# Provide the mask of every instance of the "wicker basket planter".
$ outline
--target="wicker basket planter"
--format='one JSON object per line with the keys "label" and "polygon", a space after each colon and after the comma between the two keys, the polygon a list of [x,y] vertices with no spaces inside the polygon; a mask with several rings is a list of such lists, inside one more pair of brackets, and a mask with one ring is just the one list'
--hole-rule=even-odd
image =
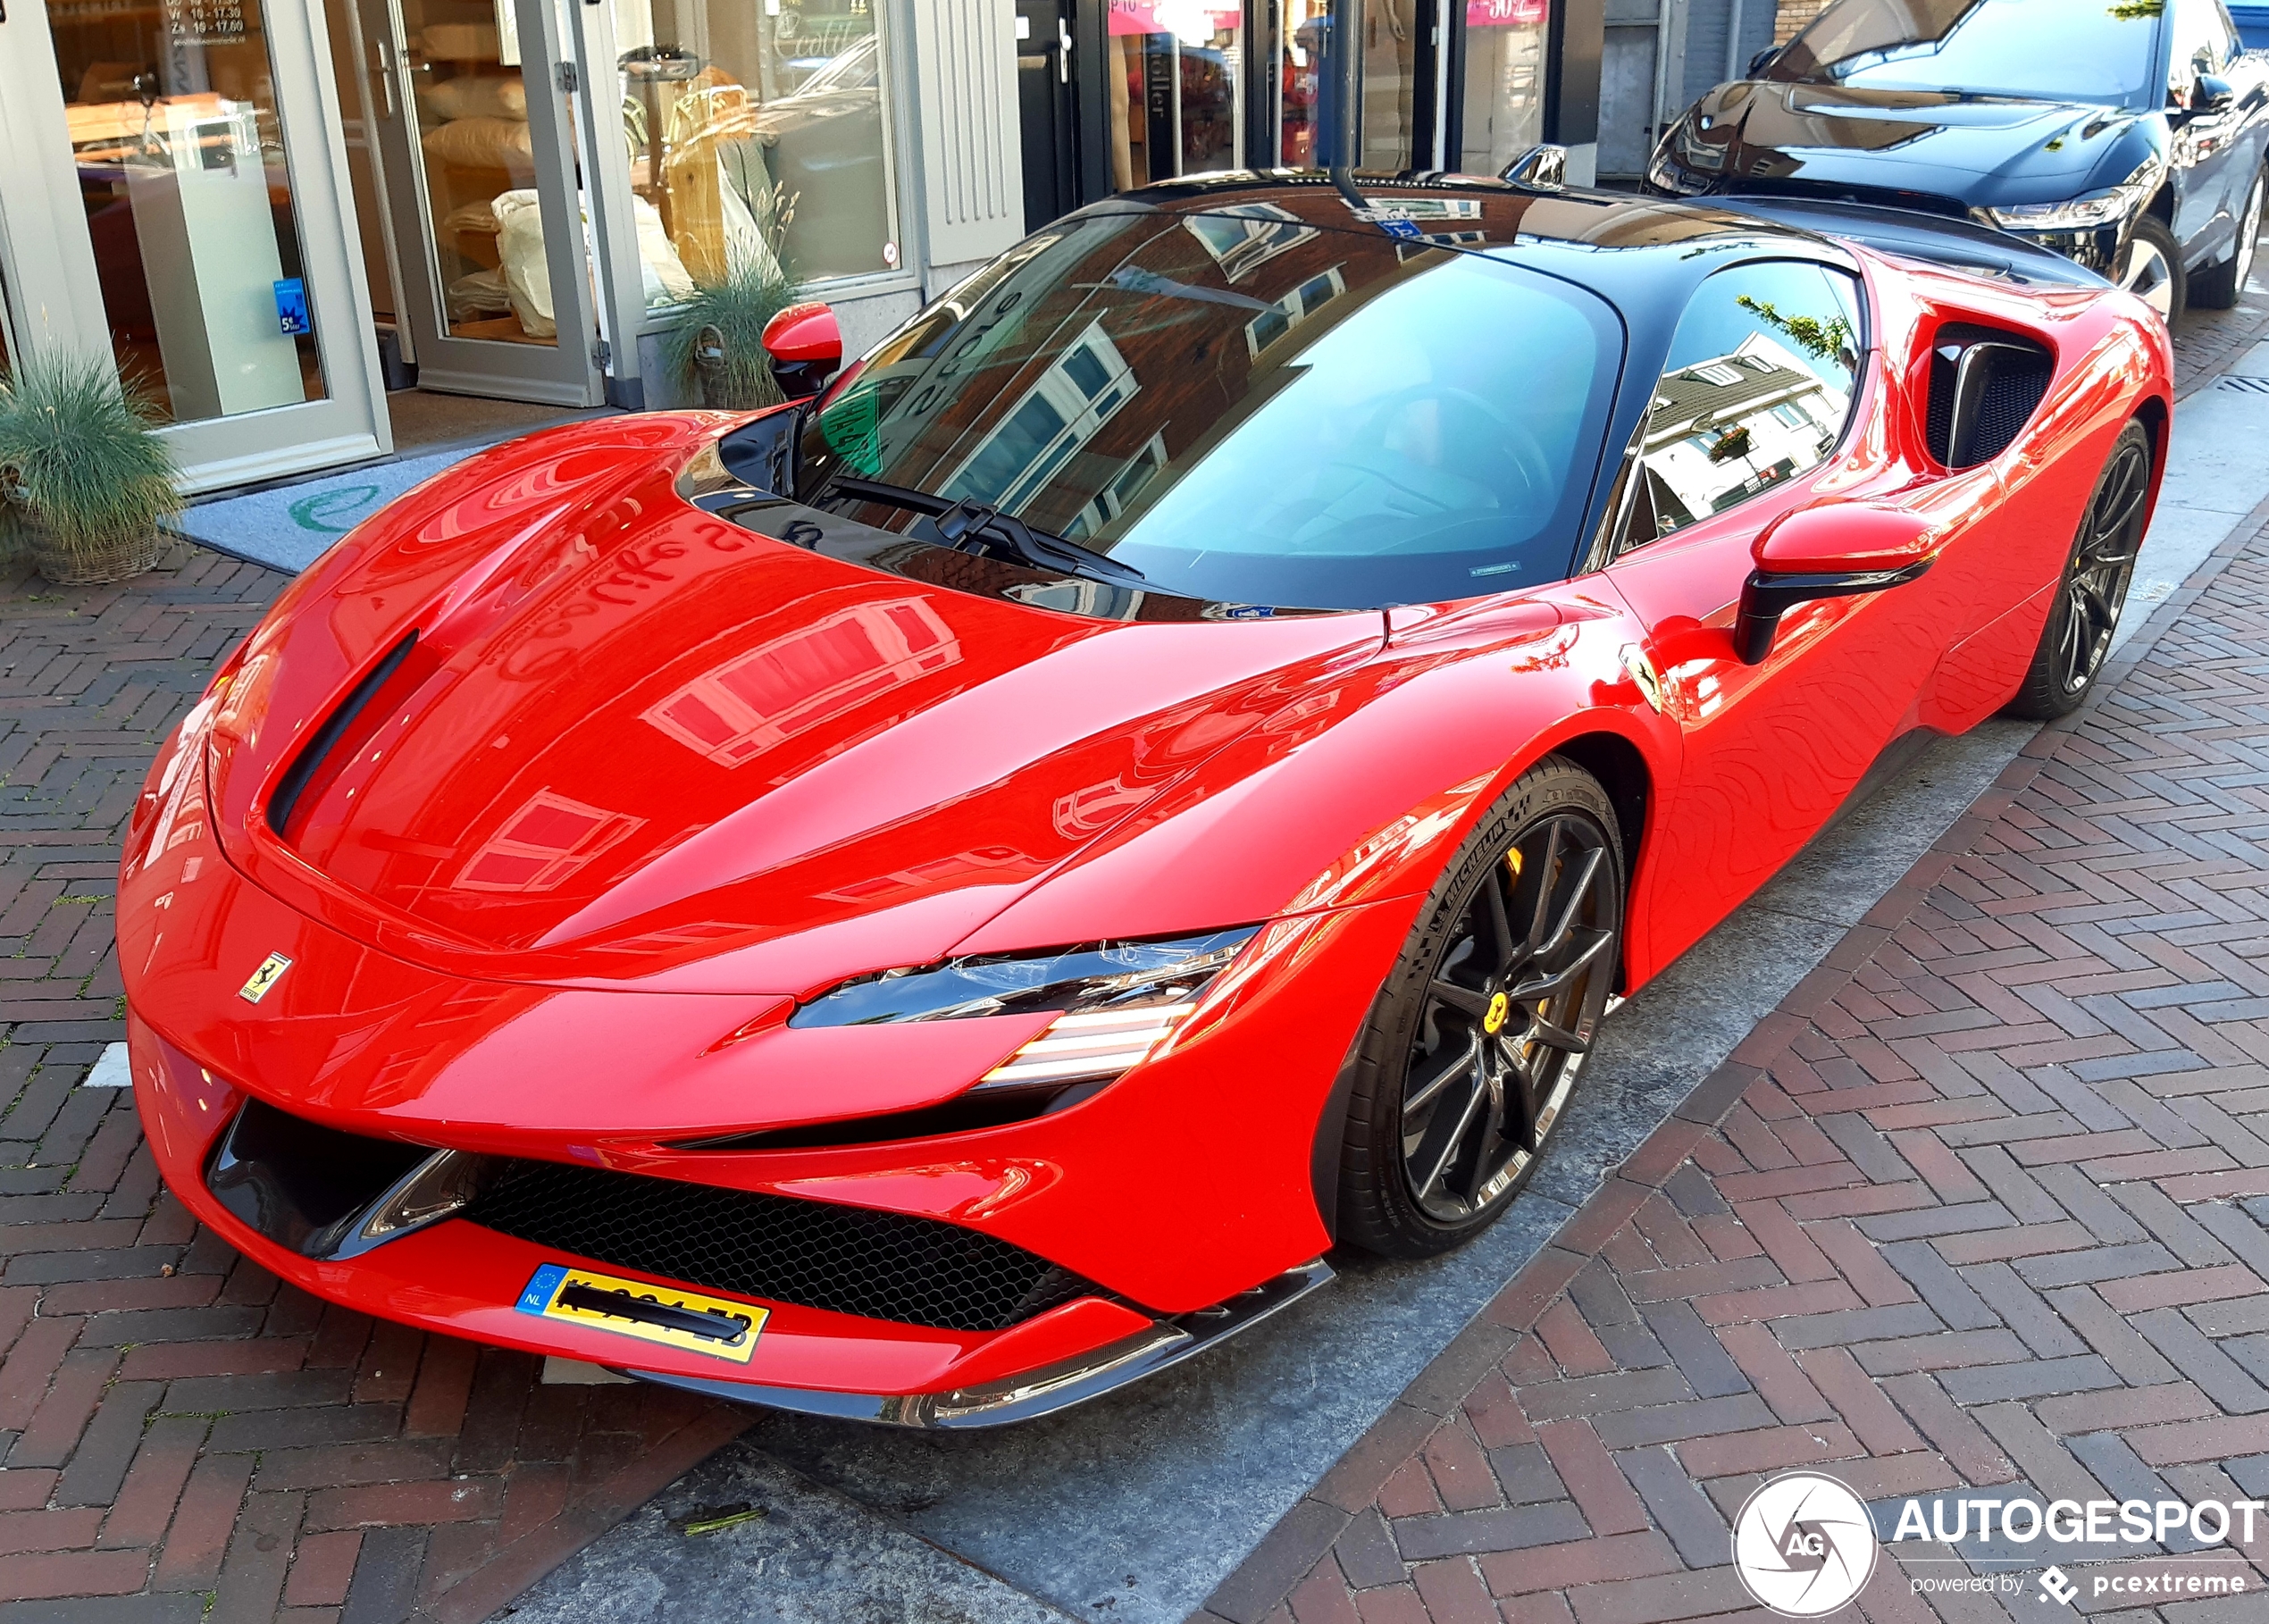
{"label": "wicker basket planter", "polygon": [[46,580],[58,585],[111,583],[149,571],[166,553],[171,540],[153,527],[142,532],[105,540],[92,545],[67,545],[24,504],[12,503],[13,528],[32,564]]}

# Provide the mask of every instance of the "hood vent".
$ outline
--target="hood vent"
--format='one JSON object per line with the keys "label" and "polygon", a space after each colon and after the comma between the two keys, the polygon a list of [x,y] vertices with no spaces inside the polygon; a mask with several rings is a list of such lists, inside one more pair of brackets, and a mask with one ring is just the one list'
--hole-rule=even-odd
{"label": "hood vent", "polygon": [[280,777],[266,808],[268,826],[280,838],[286,838],[291,816],[313,780],[363,711],[407,657],[418,641],[414,629],[404,636],[354,687],[292,760]]}

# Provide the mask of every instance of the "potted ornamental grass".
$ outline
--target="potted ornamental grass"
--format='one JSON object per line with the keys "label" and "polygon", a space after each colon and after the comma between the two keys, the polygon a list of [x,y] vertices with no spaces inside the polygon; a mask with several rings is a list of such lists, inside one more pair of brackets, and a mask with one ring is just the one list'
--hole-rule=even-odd
{"label": "potted ornamental grass", "polygon": [[9,526],[43,577],[60,585],[121,581],[153,567],[169,545],[157,523],[180,509],[172,453],[152,431],[156,417],[145,394],[120,380],[105,357],[63,356],[21,357],[0,384],[0,501]]}
{"label": "potted ornamental grass", "polygon": [[745,269],[718,281],[697,285],[693,296],[680,307],[683,319],[667,334],[666,358],[681,381],[698,388],[702,404],[716,410],[750,411],[777,404],[783,399],[761,340],[771,318],[798,301],[797,289],[785,277],[762,270]]}

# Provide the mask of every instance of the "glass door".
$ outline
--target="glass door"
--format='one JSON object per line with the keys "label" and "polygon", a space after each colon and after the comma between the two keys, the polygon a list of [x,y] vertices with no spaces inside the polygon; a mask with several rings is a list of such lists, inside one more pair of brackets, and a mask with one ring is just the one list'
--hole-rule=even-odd
{"label": "glass door", "polygon": [[1456,167],[1469,174],[1495,175],[1543,138],[1550,17],[1547,0],[1466,0],[1466,30],[1463,60],[1461,141]]}
{"label": "glass door", "polygon": [[381,400],[373,384],[365,297],[346,257],[346,225],[322,91],[326,54],[304,7],[255,0],[47,0],[14,8],[0,38],[0,205],[15,339],[26,352],[106,355],[160,419],[194,490],[370,456],[384,448]]}
{"label": "glass door", "polygon": [[1266,92],[1269,101],[1263,116],[1279,162],[1285,166],[1346,167],[1394,172],[1412,166],[1426,143],[1421,88],[1438,55],[1431,41],[1438,33],[1419,0],[1286,0]]}
{"label": "glass door", "polygon": [[368,64],[399,255],[401,317],[411,329],[421,389],[575,406],[602,398],[579,169],[570,100],[574,88],[551,0],[395,0],[366,7]]}
{"label": "glass door", "polygon": [[1190,174],[1240,168],[1245,164],[1245,70],[1243,0],[1112,0],[1108,20],[1107,53],[1110,165],[1115,189],[1124,189]]}

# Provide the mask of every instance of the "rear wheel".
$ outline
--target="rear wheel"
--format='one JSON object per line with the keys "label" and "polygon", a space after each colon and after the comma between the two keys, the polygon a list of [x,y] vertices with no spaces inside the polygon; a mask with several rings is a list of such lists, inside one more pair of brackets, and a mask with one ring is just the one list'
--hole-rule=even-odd
{"label": "rear wheel", "polygon": [[2225,309],[2236,306],[2250,277],[2262,224],[2265,201],[2265,178],[2257,172],[2238,222],[2238,234],[2230,257],[2220,264],[2203,269],[2189,280],[2187,300],[2192,307]]}
{"label": "rear wheel", "polygon": [[2113,280],[2142,299],[2171,324],[2186,302],[2185,276],[2177,243],[2167,227],[2155,217],[2146,215],[2136,222],[2122,248]]}
{"label": "rear wheel", "polygon": [[2141,424],[2131,421],[2118,437],[2085,511],[2024,684],[2005,714],[2048,720],[2076,709],[2089,693],[2108,654],[2139,549],[2152,471],[2151,442]]}
{"label": "rear wheel", "polygon": [[1469,1240],[1501,1215],[1533,1170],[1573,1091],[1619,969],[1625,865],[1612,807],[1597,782],[1573,763],[1550,756],[1521,776],[1471,834],[1435,888],[1359,1039],[1342,1159],[1339,1237],[1389,1257],[1423,1257]]}

